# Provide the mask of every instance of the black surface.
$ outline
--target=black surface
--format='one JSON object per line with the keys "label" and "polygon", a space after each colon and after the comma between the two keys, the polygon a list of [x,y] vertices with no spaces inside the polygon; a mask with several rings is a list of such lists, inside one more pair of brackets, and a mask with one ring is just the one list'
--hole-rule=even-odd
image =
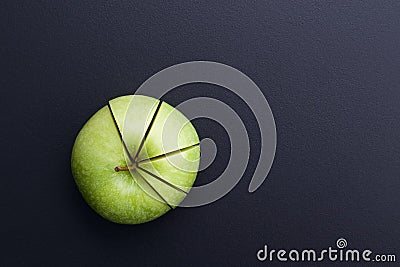
{"label": "black surface", "polygon": [[[400,137],[400,1],[181,1],[174,3],[139,1],[31,1],[4,0],[0,2],[1,62],[1,103],[2,137],[0,202],[1,208],[1,266],[137,266],[142,265],[181,266],[233,265],[237,266],[268,265],[257,262],[255,254],[265,244],[277,248],[322,248],[334,245],[338,237],[345,237],[352,248],[370,248],[376,252],[400,254]],[[136,226],[122,226],[105,221],[88,207],[75,186],[70,169],[70,154],[74,139],[85,121],[111,98],[131,93],[152,74],[170,65],[193,60],[207,60],[225,63],[241,70],[257,83],[269,101],[276,120],[278,135],[277,155],[270,174],[260,189],[253,194],[248,194],[247,189],[258,154],[259,133],[253,117],[239,99],[219,88],[206,85],[192,85],[194,92],[179,88],[165,98],[173,104],[194,96],[204,95],[217,97],[239,110],[248,127],[253,149],[250,165],[239,185],[224,198],[208,206],[186,209],[180,208],[150,223]],[[221,134],[217,141],[220,151],[217,162],[199,176],[199,184],[223,170],[229,148],[223,130],[209,121],[199,120],[197,126],[202,136]]]}

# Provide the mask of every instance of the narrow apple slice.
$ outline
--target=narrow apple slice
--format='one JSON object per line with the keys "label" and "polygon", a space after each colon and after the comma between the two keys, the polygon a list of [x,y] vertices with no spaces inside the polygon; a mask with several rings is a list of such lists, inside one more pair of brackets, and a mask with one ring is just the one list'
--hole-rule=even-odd
{"label": "narrow apple slice", "polygon": [[157,107],[160,102],[159,100],[144,96],[139,95],[135,96],[126,96],[117,98],[108,102],[116,120],[119,132],[120,132],[129,152],[132,157],[136,154],[147,130],[151,128],[150,125],[153,118],[155,118]]}
{"label": "narrow apple slice", "polygon": [[[192,146],[185,150],[180,151],[167,155],[164,157],[158,157],[152,160],[146,160],[138,163],[135,170],[146,180],[150,183],[157,192],[162,195],[167,203],[172,206],[176,206],[185,198],[196,178],[200,157],[200,148],[198,144],[197,146]],[[159,200],[159,197],[151,190],[147,190],[144,187],[144,190],[155,198]]]}
{"label": "narrow apple slice", "polygon": [[138,161],[154,157],[187,147],[194,145],[199,144],[199,140],[195,129],[188,119],[178,110],[163,101],[161,107],[156,115],[155,120],[144,143],[143,149],[139,152]]}

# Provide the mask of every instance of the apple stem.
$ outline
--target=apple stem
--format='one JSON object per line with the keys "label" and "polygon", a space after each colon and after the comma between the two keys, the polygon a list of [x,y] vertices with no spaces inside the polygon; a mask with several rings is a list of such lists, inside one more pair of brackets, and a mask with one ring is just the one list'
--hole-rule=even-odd
{"label": "apple stem", "polygon": [[124,171],[128,171],[136,169],[137,166],[137,162],[135,165],[131,165],[122,167],[118,166],[113,169],[117,172]]}
{"label": "apple stem", "polygon": [[113,169],[117,172],[124,171],[129,171],[129,167],[115,167],[115,169]]}

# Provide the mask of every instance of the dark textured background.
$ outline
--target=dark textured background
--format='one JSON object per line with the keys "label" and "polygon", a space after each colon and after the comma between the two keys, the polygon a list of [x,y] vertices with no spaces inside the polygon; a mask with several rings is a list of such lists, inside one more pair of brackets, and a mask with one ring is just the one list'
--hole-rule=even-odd
{"label": "dark textured background", "polygon": [[[250,266],[258,264],[255,254],[264,244],[277,248],[323,248],[334,245],[339,236],[346,238],[350,247],[400,255],[400,122],[400,1],[177,1],[173,3],[124,0],[118,1],[3,0],[0,4],[1,61],[1,135],[2,139],[0,200],[2,218],[0,223],[1,247],[0,265],[55,266],[107,266],[170,265],[193,266],[222,265]],[[74,139],[85,121],[111,98],[131,93],[152,74],[170,65],[193,60],[207,60],[225,63],[241,70],[257,83],[267,98],[275,116],[278,134],[277,154],[270,174],[260,189],[251,195],[247,190],[258,154],[259,133],[253,117],[241,100],[220,88],[207,85],[189,85],[197,90],[189,93],[184,86],[167,95],[166,100],[173,104],[194,96],[207,95],[223,100],[239,111],[249,129],[253,152],[250,164],[245,176],[234,190],[222,199],[208,206],[186,209],[180,208],[150,223],[136,226],[121,226],[102,219],[85,204],[74,183],[69,166],[70,154]],[[202,136],[215,136],[219,151],[217,162],[198,176],[199,184],[210,180],[224,169],[229,146],[223,129],[209,121],[199,120],[195,122]]]}

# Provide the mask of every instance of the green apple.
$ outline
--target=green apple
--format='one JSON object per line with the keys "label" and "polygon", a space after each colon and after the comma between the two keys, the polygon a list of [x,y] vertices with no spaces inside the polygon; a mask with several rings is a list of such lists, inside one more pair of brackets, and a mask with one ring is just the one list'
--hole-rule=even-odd
{"label": "green apple", "polygon": [[174,208],[185,198],[196,178],[199,165],[200,154],[199,139],[195,128],[183,114],[168,104],[147,96],[133,95],[135,96],[123,96],[112,100],[91,117],[79,132],[73,147],[71,161],[72,172],[77,185],[85,201],[101,216],[113,222],[123,224],[137,224],[147,222],[157,218]]}

